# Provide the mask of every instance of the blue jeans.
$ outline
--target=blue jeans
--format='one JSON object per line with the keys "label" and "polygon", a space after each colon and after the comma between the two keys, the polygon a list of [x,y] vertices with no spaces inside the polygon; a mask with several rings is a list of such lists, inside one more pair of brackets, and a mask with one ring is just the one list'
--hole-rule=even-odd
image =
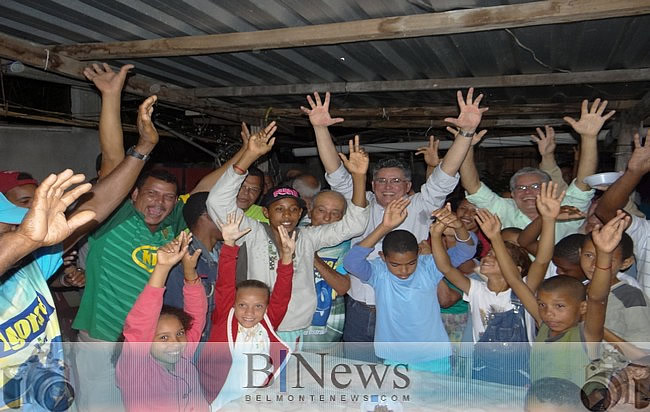
{"label": "blue jeans", "polygon": [[376,357],[374,350],[374,340],[376,316],[376,311],[374,306],[369,306],[346,295],[345,298],[346,310],[343,336],[345,357],[370,362],[379,363],[380,359]]}

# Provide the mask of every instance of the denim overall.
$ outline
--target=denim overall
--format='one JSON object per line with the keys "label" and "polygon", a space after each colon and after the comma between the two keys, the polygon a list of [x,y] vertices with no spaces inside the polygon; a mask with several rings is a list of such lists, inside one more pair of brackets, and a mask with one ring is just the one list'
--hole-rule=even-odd
{"label": "denim overall", "polygon": [[521,302],[515,294],[511,291],[511,301],[514,308],[508,311],[490,314],[488,323],[484,333],[474,347],[472,373],[472,378],[487,381],[509,385],[522,386],[530,384],[529,370],[530,348],[528,341],[524,318],[525,311]]}

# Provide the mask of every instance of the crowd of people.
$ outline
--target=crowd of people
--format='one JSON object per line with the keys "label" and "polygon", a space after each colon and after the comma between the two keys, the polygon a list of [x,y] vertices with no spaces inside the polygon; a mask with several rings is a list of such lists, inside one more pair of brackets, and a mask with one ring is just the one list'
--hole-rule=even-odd
{"label": "crowd of people", "polygon": [[[511,175],[509,198],[496,193],[480,178],[473,155],[486,132],[478,129],[485,110],[473,89],[457,93],[459,117],[446,119],[454,141],[441,160],[435,139],[419,150],[427,165],[426,183],[414,188],[408,164],[393,156],[371,163],[358,136],[349,141],[349,154],[338,153],[328,128],[344,120],[330,117],[330,95],[313,94],[302,109],[312,125],[328,189],[322,189],[321,178],[302,171],[275,185],[255,164],[275,147],[277,126],[274,121],[253,134],[242,124],[242,148],[220,167],[204,177],[188,194],[179,194],[175,176],[161,169],[142,169],[159,139],[151,117],[157,97],[148,97],[138,109],[138,143],[124,152],[120,112],[121,92],[131,64],[116,72],[106,65],[93,65],[84,71],[102,95],[99,137],[102,155],[96,184],[84,183],[85,177],[66,170],[38,182],[27,171],[0,171],[0,274],[3,407],[37,410],[215,410],[273,382],[295,352],[318,351],[357,361],[406,366],[407,370],[484,381],[528,390],[525,410],[543,407],[572,410],[582,404],[594,410],[614,404],[606,386],[592,386],[589,377],[602,372],[602,359],[614,358],[622,370],[634,367],[635,380],[650,379],[650,224],[630,198],[643,176],[650,171],[650,134],[634,137],[634,150],[623,174],[608,187],[591,188],[584,180],[598,171],[598,133],[615,111],[606,112],[607,101],[583,102],[579,119],[564,118],[581,140],[573,179],[556,165],[553,127],[538,128],[533,136],[542,158],[539,168],[525,167]],[[76,331],[72,351],[64,350],[60,323],[70,322],[57,309],[50,287],[83,287],[83,296],[72,326]],[[55,395],[47,391],[41,379],[47,372],[62,379]],[[270,373],[249,376],[248,369],[263,370],[268,362]]]}

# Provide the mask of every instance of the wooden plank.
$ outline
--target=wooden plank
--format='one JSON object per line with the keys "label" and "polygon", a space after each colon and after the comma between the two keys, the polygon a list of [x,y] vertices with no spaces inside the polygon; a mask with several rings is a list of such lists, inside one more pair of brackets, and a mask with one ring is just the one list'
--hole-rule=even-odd
{"label": "wooden plank", "polygon": [[521,87],[534,86],[628,82],[650,81],[650,68],[632,69],[561,73],[528,74],[495,76],[452,78],[384,81],[352,82],[340,82],[313,84],[295,84],[263,86],[226,87],[186,89],[196,97],[220,97],[233,96],[237,97],[252,96],[291,95],[309,94],[315,91],[329,91],[333,93],[357,93],[444,90],[466,89],[470,87],[479,88]]}
{"label": "wooden plank", "polygon": [[[8,35],[0,33],[0,57],[15,60],[19,60],[26,65],[42,70],[71,78],[87,81],[83,75],[83,69],[92,63],[79,61],[63,54],[51,51],[48,47],[37,43],[31,42]],[[150,90],[155,90],[160,101],[168,102],[180,107],[189,108],[226,119],[235,123],[241,121],[241,116],[234,117],[228,110],[221,111],[213,107],[211,103],[204,100],[195,98],[192,94],[177,86],[160,82],[141,75],[136,74],[128,77],[124,90],[129,93],[145,97],[155,94]]]}
{"label": "wooden plank", "polygon": [[509,28],[553,24],[646,14],[650,12],[650,0],[550,0],[518,4],[412,15],[370,19],[357,21],[247,32],[119,42],[75,44],[55,47],[53,51],[60,51],[80,60],[133,58],[195,55],[347,43],[376,40],[399,39],[447,34],[473,32]]}

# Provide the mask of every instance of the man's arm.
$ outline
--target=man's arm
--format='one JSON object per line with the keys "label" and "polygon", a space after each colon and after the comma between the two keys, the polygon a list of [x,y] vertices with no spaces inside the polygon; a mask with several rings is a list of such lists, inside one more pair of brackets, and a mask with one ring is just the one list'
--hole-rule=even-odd
{"label": "man's arm", "polygon": [[342,296],[346,294],[350,287],[350,281],[349,277],[341,274],[332,268],[327,264],[315,253],[314,260],[314,266],[316,270],[320,273],[322,277],[327,283],[330,286],[337,292],[337,294]]}
{"label": "man's arm", "polygon": [[616,214],[617,210],[622,209],[625,205],[634,189],[638,184],[643,176],[650,171],[650,130],[648,130],[643,147],[640,143],[640,138],[638,134],[635,134],[634,141],[635,148],[629,161],[625,172],[603,195],[600,199],[595,212],[598,217],[604,222],[612,219]]}
{"label": "man's arm", "polygon": [[100,179],[107,176],[124,158],[123,134],[120,109],[121,107],[121,95],[124,83],[129,70],[134,69],[133,65],[129,64],[122,66],[119,72],[115,73],[105,62],[101,65],[95,64],[84,69],[84,75],[93,82],[102,95],[101,101],[102,101],[99,123],[99,136],[102,158],[101,167],[98,173]]}
{"label": "man's arm", "polygon": [[[132,156],[126,156],[114,170],[95,185],[88,200],[78,206],[71,214],[71,218],[80,213],[92,211],[95,215],[93,220],[76,231],[64,241],[64,250],[69,249],[83,236],[102,222],[120,205],[133,186],[145,162]],[[158,141],[158,134],[151,120],[151,116],[153,112],[153,106],[157,99],[157,96],[150,96],[139,106],[138,119],[139,140],[134,149],[139,153],[145,155],[150,154]]]}
{"label": "man's arm", "polygon": [[229,168],[230,168],[239,161],[243,154],[246,150],[250,133],[246,123],[242,122],[241,127],[241,133],[242,145],[239,151],[233,155],[230,159],[221,166],[202,178],[193,189],[190,193],[190,195],[195,193],[208,191],[212,188],[225,172]]}
{"label": "man's arm", "polygon": [[479,139],[487,132],[483,131],[476,135],[476,130],[482,118],[482,114],[488,110],[488,108],[479,108],[479,104],[483,97],[482,93],[475,99],[473,99],[474,88],[470,88],[466,99],[464,99],[461,90],[457,91],[457,99],[460,110],[460,115],[456,118],[446,118],[444,121],[450,123],[460,129],[456,135],[454,142],[446,154],[440,165],[442,170],[449,176],[454,176],[458,171],[465,157],[470,146],[478,143],[474,141],[475,138]]}
{"label": "man's arm", "polygon": [[612,110],[605,115],[603,113],[607,105],[607,100],[601,101],[600,99],[596,99],[589,110],[587,99],[582,102],[581,116],[578,121],[568,116],[564,117],[565,121],[570,124],[575,131],[580,134],[581,138],[580,157],[576,179],[576,186],[583,191],[587,191],[591,188],[584,182],[584,178],[595,173],[597,169],[598,159],[597,137],[605,121],[611,117],[616,112]]}
{"label": "man's arm", "polygon": [[461,183],[464,189],[471,195],[475,193],[479,190],[481,184],[480,181],[478,171],[475,164],[474,157],[474,148],[473,146],[469,148],[466,156],[461,165],[460,170],[460,175]]}
{"label": "man's arm", "polygon": [[301,110],[308,115],[315,132],[317,146],[320,158],[328,175],[337,170],[341,164],[338,154],[329,132],[328,127],[335,124],[343,122],[344,118],[336,118],[332,119],[329,112],[330,97],[330,93],[326,91],[325,99],[323,103],[318,92],[314,92],[314,99],[310,95],[306,96],[311,109],[301,106]]}

